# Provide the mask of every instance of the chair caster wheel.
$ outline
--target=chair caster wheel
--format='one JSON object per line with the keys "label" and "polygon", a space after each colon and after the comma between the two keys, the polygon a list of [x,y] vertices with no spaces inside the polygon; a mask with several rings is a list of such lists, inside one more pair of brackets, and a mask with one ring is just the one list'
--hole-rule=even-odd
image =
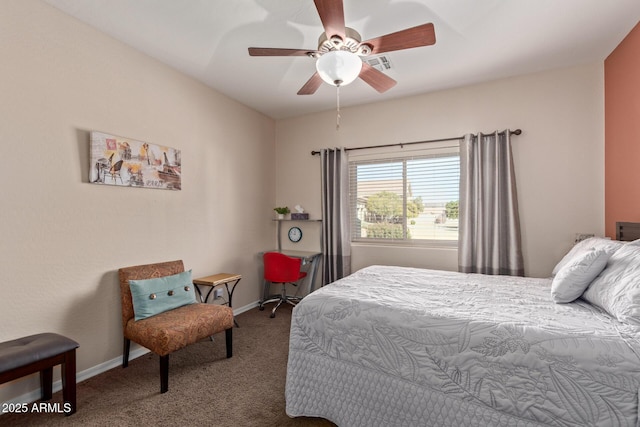
{"label": "chair caster wheel", "polygon": [[275,318],[275,313],[271,313],[270,316],[270,318]]}
{"label": "chair caster wheel", "polygon": [[259,306],[259,311],[264,311],[264,307],[263,306]]}

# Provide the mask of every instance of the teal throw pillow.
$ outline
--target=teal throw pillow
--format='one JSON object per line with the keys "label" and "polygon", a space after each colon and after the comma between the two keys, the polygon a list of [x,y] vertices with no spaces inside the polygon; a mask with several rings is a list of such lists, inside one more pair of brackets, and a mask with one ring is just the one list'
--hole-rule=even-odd
{"label": "teal throw pillow", "polygon": [[191,276],[191,270],[173,275],[150,279],[138,280],[129,280],[129,284],[131,292],[134,311],[136,321],[173,309],[196,302],[196,298]]}

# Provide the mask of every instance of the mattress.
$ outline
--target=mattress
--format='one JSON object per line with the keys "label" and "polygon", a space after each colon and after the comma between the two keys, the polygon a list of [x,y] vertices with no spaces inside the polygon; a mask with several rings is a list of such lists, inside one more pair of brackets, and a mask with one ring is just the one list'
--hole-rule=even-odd
{"label": "mattress", "polygon": [[293,310],[286,387],[286,410],[288,415],[322,417],[342,426],[638,426],[638,391],[640,383],[640,338],[637,328],[619,322],[600,309],[581,300],[568,304],[554,304],[550,297],[551,280],[514,277],[481,275],[397,267],[371,266],[326,286],[305,297]]}

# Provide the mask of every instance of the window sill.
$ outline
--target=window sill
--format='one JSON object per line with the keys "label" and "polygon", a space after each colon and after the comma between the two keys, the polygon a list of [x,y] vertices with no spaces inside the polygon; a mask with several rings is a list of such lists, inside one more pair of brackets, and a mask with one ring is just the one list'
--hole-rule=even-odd
{"label": "window sill", "polygon": [[458,241],[422,241],[418,242],[400,241],[369,240],[365,241],[361,240],[351,240],[351,247],[378,247],[401,248],[429,249],[452,250],[458,250]]}

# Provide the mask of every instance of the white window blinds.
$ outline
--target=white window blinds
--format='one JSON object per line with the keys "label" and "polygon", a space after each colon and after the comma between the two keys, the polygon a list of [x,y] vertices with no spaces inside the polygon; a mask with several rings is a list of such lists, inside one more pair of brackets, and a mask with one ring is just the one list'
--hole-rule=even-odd
{"label": "white window blinds", "polygon": [[395,158],[388,155],[384,158],[350,160],[350,201],[352,240],[361,242],[372,241],[402,242],[451,241],[458,239],[458,211],[460,168],[458,146],[432,153]]}

